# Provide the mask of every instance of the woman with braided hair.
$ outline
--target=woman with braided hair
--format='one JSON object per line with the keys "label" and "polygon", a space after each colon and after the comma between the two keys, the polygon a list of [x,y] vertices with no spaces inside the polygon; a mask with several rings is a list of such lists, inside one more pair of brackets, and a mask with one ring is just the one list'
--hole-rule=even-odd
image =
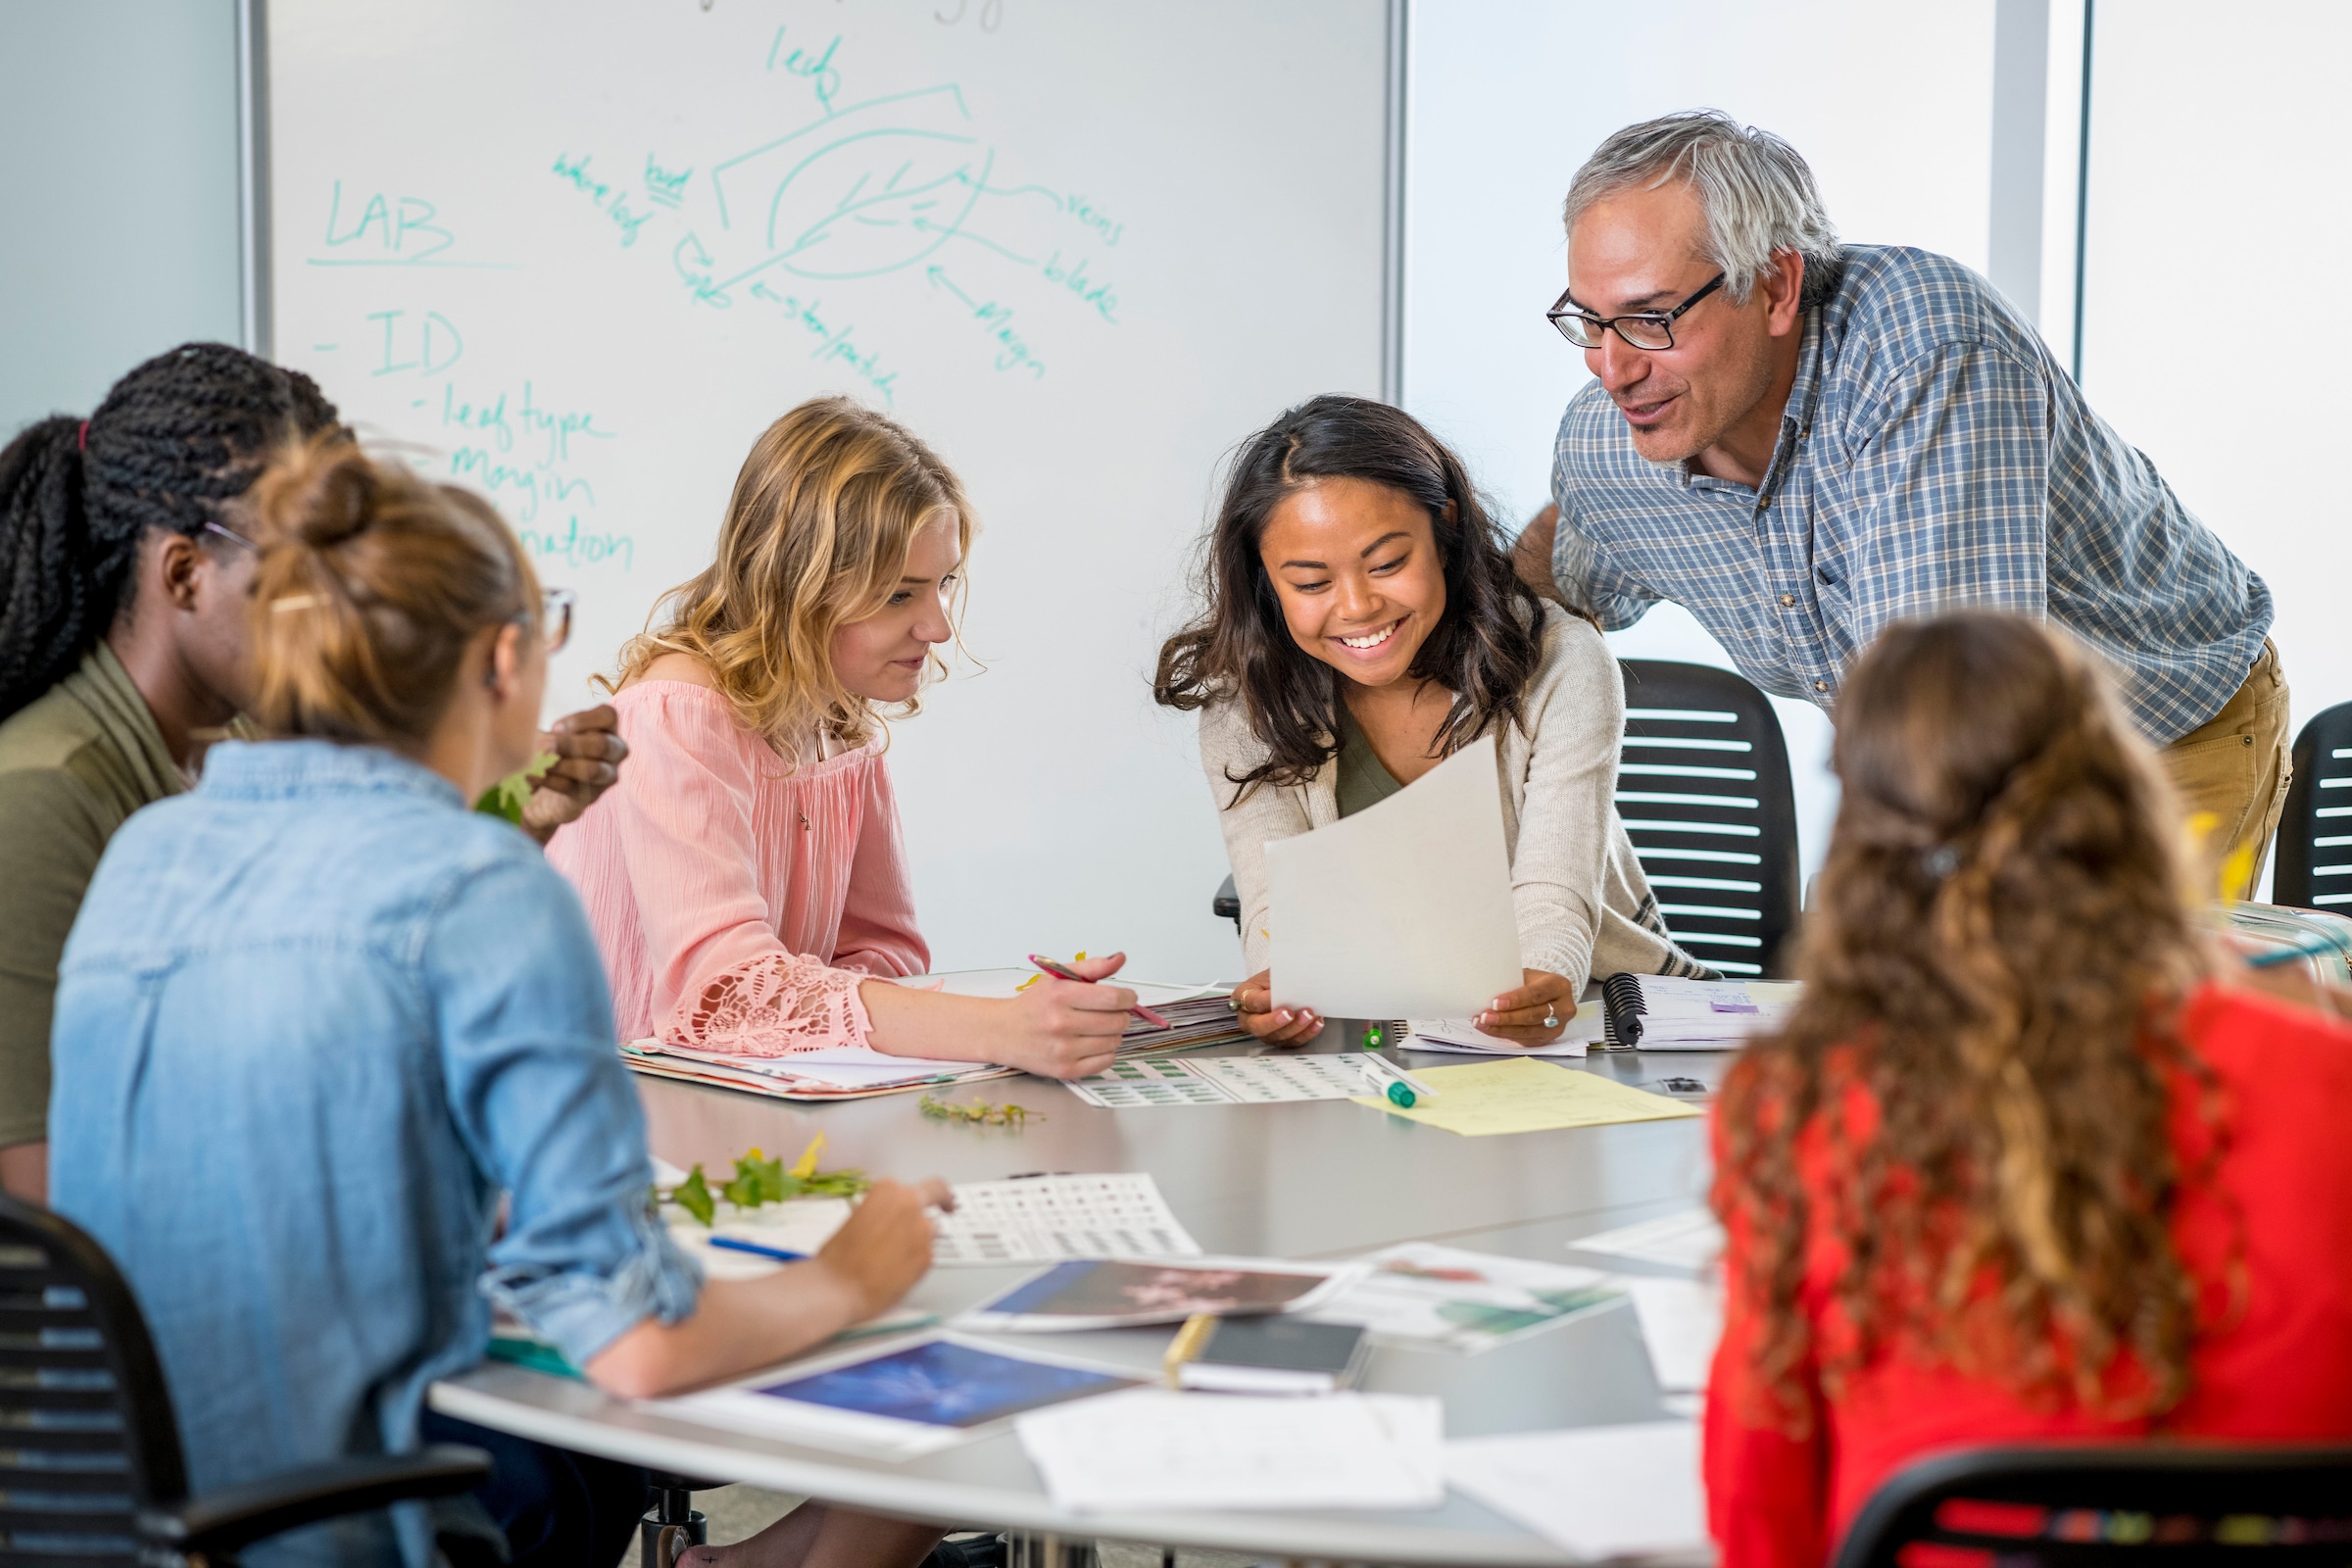
{"label": "woman with braided hair", "polygon": [[[247,708],[247,614],[255,553],[242,500],[274,449],[337,425],[337,412],[310,379],[223,344],[188,344],[143,363],[115,385],[88,419],[54,416],[25,428],[0,452],[0,1188],[37,1200],[45,1197],[50,1027],[57,960],[104,845],[133,810],[189,787],[208,745]],[[554,744],[562,759],[543,778],[524,822],[543,841],[611,783],[624,752],[608,708],[559,720]]]}
{"label": "woman with braided hair", "polygon": [[1715,1206],[1727,1226],[1726,1321],[1705,1406],[1711,1523],[1726,1566],[1822,1564],[1874,1489],[1918,1454],[1948,1446],[2145,1436],[2331,1441],[2352,1437],[2352,1150],[2338,1124],[2352,1094],[2352,1028],[2239,989],[2244,970],[2198,932],[2180,861],[2180,817],[2149,749],[2133,735],[2104,676],[2058,634],[2015,614],[1972,611],[1892,626],[1860,661],[1839,700],[1834,757],[1843,795],[1799,959],[1806,990],[1784,1033],[1751,1046],[1729,1074],[1717,1107]]}

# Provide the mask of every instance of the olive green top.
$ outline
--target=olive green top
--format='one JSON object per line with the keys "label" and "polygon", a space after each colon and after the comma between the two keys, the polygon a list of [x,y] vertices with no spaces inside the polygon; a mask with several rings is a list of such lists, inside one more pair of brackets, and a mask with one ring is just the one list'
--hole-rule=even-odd
{"label": "olive green top", "polygon": [[1339,703],[1341,745],[1337,760],[1336,797],[1339,817],[1345,818],[1395,794],[1405,787],[1392,775],[1378,758],[1362,729],[1344,700]]}
{"label": "olive green top", "polygon": [[107,842],[133,810],[187,787],[143,698],[111,649],[102,643],[74,671],[0,725],[0,1147],[44,1140],[50,1085],[49,1042],[58,958]]}

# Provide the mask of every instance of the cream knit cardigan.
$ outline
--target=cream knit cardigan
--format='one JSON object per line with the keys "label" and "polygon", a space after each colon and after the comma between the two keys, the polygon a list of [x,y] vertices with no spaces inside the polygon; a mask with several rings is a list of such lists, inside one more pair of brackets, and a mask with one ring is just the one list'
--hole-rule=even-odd
{"label": "cream knit cardigan", "polygon": [[[1545,603],[1542,661],[1523,701],[1521,720],[1498,737],[1498,782],[1524,967],[1560,974],[1576,988],[1616,972],[1707,974],[1668,939],[1656,902],[1613,803],[1626,708],[1619,668],[1594,625]],[[1252,974],[1268,967],[1270,919],[1264,845],[1337,822],[1337,757],[1301,786],[1257,785],[1237,803],[1232,779],[1266,758],[1238,700],[1214,700],[1200,711],[1200,752],[1219,815],[1241,904],[1246,965]]]}

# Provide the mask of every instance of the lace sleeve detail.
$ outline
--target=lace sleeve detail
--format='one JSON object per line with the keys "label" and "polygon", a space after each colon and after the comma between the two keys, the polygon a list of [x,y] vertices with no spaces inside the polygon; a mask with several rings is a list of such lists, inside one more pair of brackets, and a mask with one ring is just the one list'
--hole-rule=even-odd
{"label": "lace sleeve detail", "polygon": [[786,952],[765,953],[728,969],[694,992],[681,997],[662,1034],[665,1042],[690,1049],[764,1057],[786,1055],[830,1046],[865,1044],[869,1021],[857,987],[865,976]]}

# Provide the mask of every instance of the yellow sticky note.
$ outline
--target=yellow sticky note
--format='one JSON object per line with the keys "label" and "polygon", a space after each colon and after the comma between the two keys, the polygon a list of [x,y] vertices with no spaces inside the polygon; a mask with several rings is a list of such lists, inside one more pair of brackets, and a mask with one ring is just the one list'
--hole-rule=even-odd
{"label": "yellow sticky note", "polygon": [[1464,1136],[1483,1136],[1701,1115],[1698,1107],[1587,1072],[1530,1058],[1505,1060],[1412,1070],[1438,1094],[1407,1109],[1381,1099],[1361,1098],[1355,1102]]}

